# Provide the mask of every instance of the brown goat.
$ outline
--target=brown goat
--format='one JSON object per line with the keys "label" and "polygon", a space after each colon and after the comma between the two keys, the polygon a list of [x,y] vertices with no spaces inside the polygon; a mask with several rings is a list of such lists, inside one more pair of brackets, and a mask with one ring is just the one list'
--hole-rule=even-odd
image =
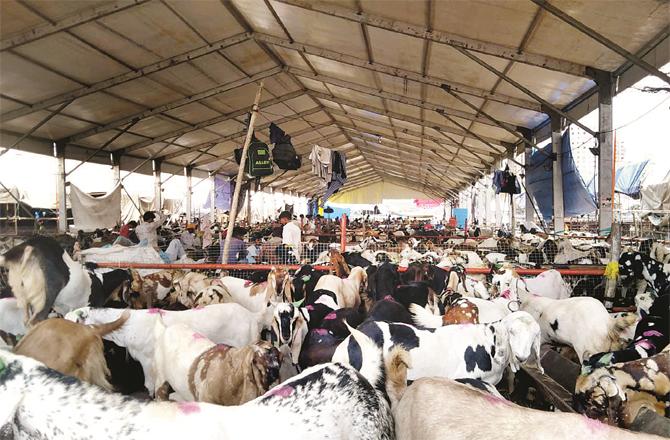
{"label": "brown goat", "polygon": [[[335,275],[341,278],[347,277],[350,273],[350,269],[343,256],[340,252],[334,249],[329,250],[330,256],[330,264],[334,269]],[[333,271],[331,268],[331,273]]]}
{"label": "brown goat", "polygon": [[108,380],[110,373],[104,355],[102,336],[114,331],[121,327],[130,316],[129,312],[125,311],[117,320],[108,323],[88,326],[59,318],[48,319],[39,323],[28,332],[20,341],[15,348],[14,353],[34,358],[47,366],[63,374],[76,377],[81,380],[94,384],[111,391],[112,387]]}

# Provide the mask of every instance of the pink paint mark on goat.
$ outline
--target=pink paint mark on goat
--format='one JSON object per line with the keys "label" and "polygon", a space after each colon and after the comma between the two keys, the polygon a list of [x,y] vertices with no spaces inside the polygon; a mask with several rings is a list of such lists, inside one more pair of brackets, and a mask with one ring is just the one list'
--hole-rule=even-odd
{"label": "pink paint mark on goat", "polygon": [[608,426],[596,419],[592,419],[586,416],[584,416],[584,421],[589,430],[593,433],[596,433],[601,432],[606,429],[608,428],[606,427]]}
{"label": "pink paint mark on goat", "polygon": [[207,339],[206,336],[202,335],[201,333],[195,332],[194,331],[193,336],[192,334],[193,339],[198,340],[203,339]]}
{"label": "pink paint mark on goat", "polygon": [[644,339],[636,342],[635,341],[635,345],[638,346],[647,350],[653,347],[653,344],[652,344],[647,340]]}
{"label": "pink paint mark on goat", "polygon": [[332,320],[336,319],[337,316],[335,312],[332,312],[330,313],[324,317],[324,320]]}
{"label": "pink paint mark on goat", "polygon": [[321,336],[329,334],[327,333],[329,332],[325,329],[321,328],[318,328],[313,330],[317,335],[321,335]]}
{"label": "pink paint mark on goat", "polygon": [[177,406],[180,412],[187,415],[200,412],[200,408],[198,403],[194,402],[179,402],[178,401]]}
{"label": "pink paint mark on goat", "polygon": [[486,401],[494,405],[509,405],[510,402],[504,399],[497,396],[491,394],[485,393],[484,397]]}
{"label": "pink paint mark on goat", "polygon": [[190,310],[201,311],[205,309],[205,308],[206,307],[200,305]]}
{"label": "pink paint mark on goat", "polygon": [[158,314],[162,316],[166,313],[161,309],[155,308],[151,308],[147,310],[148,315],[149,314]]}
{"label": "pink paint mark on goat", "polygon": [[501,296],[506,299],[510,299],[511,294],[511,290],[510,289],[506,289],[502,292]]}
{"label": "pink paint mark on goat", "polygon": [[314,310],[314,306],[310,304],[311,305],[307,305],[306,308],[308,311],[312,311]]}
{"label": "pink paint mark on goat", "polygon": [[253,281],[245,280],[244,287],[246,288],[251,286],[255,283],[251,282]]}
{"label": "pink paint mark on goat", "polygon": [[282,386],[276,387],[270,390],[266,395],[267,396],[271,396],[288,397],[292,395],[295,391],[296,390],[292,387],[287,385],[288,386]]}
{"label": "pink paint mark on goat", "polygon": [[663,336],[659,331],[653,330],[648,330],[644,332],[643,331],[643,336],[647,337],[651,337],[658,336],[656,337]]}

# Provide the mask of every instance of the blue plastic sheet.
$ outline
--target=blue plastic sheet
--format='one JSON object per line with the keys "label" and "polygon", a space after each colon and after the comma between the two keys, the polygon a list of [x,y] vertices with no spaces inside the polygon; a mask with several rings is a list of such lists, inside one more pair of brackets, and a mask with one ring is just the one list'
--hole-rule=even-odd
{"label": "blue plastic sheet", "polygon": [[350,216],[351,209],[349,208],[339,208],[326,205],[326,207],[331,207],[329,208],[333,209],[333,213],[325,213],[323,214],[324,218],[329,219],[333,219],[338,218],[342,216],[342,214],[347,214],[345,215]]}
{"label": "blue plastic sheet", "polygon": [[457,225],[459,228],[463,228],[468,217],[468,209],[466,208],[454,208],[453,211],[453,215],[456,219],[457,221]]}
{"label": "blue plastic sheet", "polygon": [[[577,169],[575,164],[570,146],[569,129],[562,136],[561,147],[563,154],[562,170],[563,184],[564,213],[565,217],[577,216],[591,213],[596,210],[596,204]],[[553,188],[552,173],[553,163],[551,158],[539,151],[535,151],[532,155],[530,161],[530,167],[526,171],[527,176],[526,181],[527,190],[534,200],[537,208],[546,222],[553,218]],[[553,151],[551,143],[542,150],[550,155]]]}
{"label": "blue plastic sheet", "polygon": [[[641,185],[645,170],[649,162],[648,160],[623,166],[616,169],[616,173],[615,192],[627,195],[634,199],[639,199],[640,195]],[[590,194],[595,199],[595,177],[589,181],[587,186]]]}

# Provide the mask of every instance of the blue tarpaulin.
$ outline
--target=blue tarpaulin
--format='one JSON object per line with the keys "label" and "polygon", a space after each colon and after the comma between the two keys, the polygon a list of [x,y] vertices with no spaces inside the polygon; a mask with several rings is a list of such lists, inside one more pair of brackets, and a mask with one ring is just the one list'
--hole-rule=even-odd
{"label": "blue tarpaulin", "polygon": [[349,218],[351,212],[351,208],[339,208],[326,205],[326,207],[331,207],[329,208],[333,209],[333,213],[325,213],[324,211],[323,217],[329,219],[333,219],[338,218],[342,216],[342,214],[346,214]]}
{"label": "blue tarpaulin", "polygon": [[468,217],[468,209],[466,208],[454,208],[453,211],[453,215],[456,219],[457,221],[457,225],[459,228],[463,228]]}
{"label": "blue tarpaulin", "polygon": [[[635,199],[639,199],[640,195],[641,183],[644,173],[649,161],[647,160],[641,162],[623,166],[616,169],[616,175],[615,192],[627,195]],[[595,177],[588,183],[588,188],[591,195],[595,200]]]}
{"label": "blue tarpaulin", "polygon": [[[596,205],[576,167],[570,146],[569,130],[566,130],[562,138],[561,147],[563,154],[562,168],[563,186],[564,212],[566,217],[588,214],[596,211]],[[553,162],[549,156],[552,152],[552,145],[550,144],[542,150],[548,154],[536,151],[532,154],[526,180],[527,189],[533,198],[538,209],[545,220],[553,219],[553,187],[552,174]]]}

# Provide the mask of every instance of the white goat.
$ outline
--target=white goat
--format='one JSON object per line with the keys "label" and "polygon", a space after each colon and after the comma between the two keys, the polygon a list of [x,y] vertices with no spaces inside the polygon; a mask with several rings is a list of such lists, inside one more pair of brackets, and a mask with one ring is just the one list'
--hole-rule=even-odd
{"label": "white goat", "polygon": [[416,381],[405,391],[398,405],[394,407],[397,440],[462,440],[494,438],[498,440],[567,440],[579,439],[600,440],[653,440],[662,438],[645,434],[634,433],[606,425],[580,415],[560,412],[549,412],[522,407],[508,401],[448,379],[436,378],[424,378]]}
{"label": "white goat", "polygon": [[315,287],[314,291],[322,289],[333,292],[336,296],[338,305],[343,308],[350,307],[357,308],[360,304],[361,299],[359,293],[361,288],[367,287],[367,273],[364,268],[358,267],[353,267],[347,279],[342,279],[334,275],[325,275],[320,278]]}
{"label": "white goat", "polygon": [[[540,337],[540,328],[533,318],[525,312],[516,312],[495,323],[483,324],[450,325],[431,330],[420,329],[404,323],[367,322],[358,327],[360,331],[382,344],[383,351],[386,355],[394,345],[402,345],[411,355],[411,367],[408,371],[407,380],[414,380],[418,378],[435,376],[439,377],[480,379],[494,385],[500,381],[508,365],[515,373],[522,363],[533,357],[538,368],[543,371],[539,361]],[[348,359],[354,363],[359,354],[350,348],[350,335],[336,349],[333,359]]]}
{"label": "white goat", "polygon": [[542,330],[542,342],[549,342],[572,346],[575,351],[581,363],[593,354],[621,349],[623,344],[622,335],[626,329],[637,321],[637,315],[631,314],[617,318],[611,317],[601,302],[592,297],[576,297],[559,300],[530,295],[520,291],[521,309],[530,313],[538,322]]}
{"label": "white goat", "polygon": [[[214,304],[203,308],[181,311],[167,311],[156,309],[130,311],[130,317],[123,327],[118,330],[108,334],[104,338],[128,349],[129,354],[141,364],[144,372],[146,389],[153,395],[155,382],[153,361],[155,344],[154,335],[155,320],[159,315],[167,326],[177,323],[183,323],[215,342],[237,347],[248,345],[259,340],[261,331],[265,327],[269,327],[273,309],[269,307],[264,311],[254,314],[238,304]],[[84,324],[99,324],[116,320],[124,310],[107,308],[96,309],[85,307],[66,314],[66,319]]]}

